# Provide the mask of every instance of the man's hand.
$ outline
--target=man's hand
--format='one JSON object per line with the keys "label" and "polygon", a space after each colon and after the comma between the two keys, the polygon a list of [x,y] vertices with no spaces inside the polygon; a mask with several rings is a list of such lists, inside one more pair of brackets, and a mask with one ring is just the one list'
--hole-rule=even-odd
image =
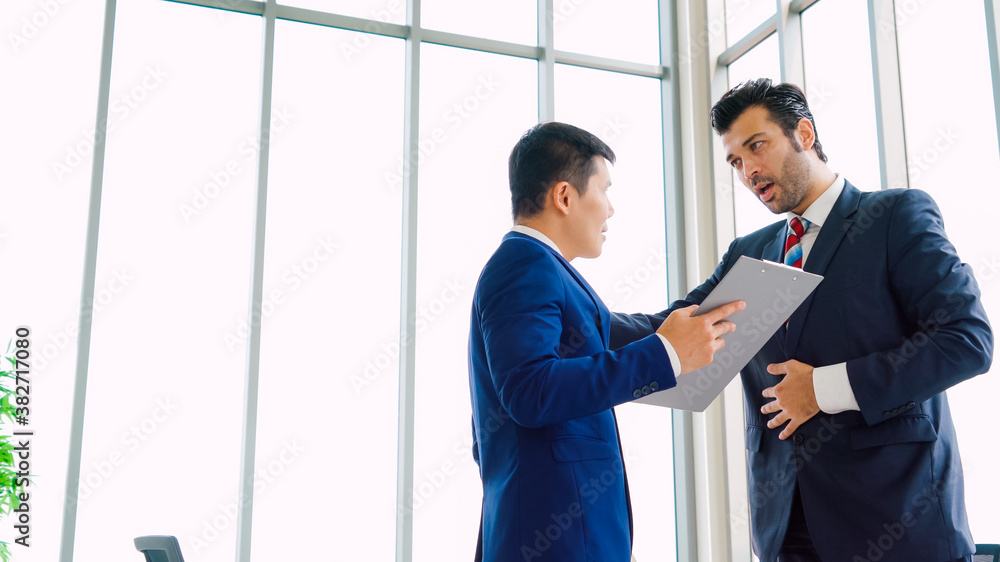
{"label": "man's hand", "polygon": [[799,426],[806,422],[820,411],[813,386],[813,367],[795,360],[791,360],[781,363],[768,365],[768,372],[774,375],[785,377],[777,385],[764,389],[761,394],[767,398],[776,398],[763,406],[760,411],[765,414],[778,413],[766,424],[770,428],[776,428],[788,422],[787,426],[779,433],[779,438],[783,440],[791,436]]}
{"label": "man's hand", "polygon": [[721,336],[735,330],[735,324],[723,319],[745,308],[745,301],[735,301],[693,318],[692,314],[698,307],[694,305],[673,311],[656,331],[667,339],[676,352],[681,364],[681,374],[709,365],[712,361],[714,353],[723,347],[725,343]]}

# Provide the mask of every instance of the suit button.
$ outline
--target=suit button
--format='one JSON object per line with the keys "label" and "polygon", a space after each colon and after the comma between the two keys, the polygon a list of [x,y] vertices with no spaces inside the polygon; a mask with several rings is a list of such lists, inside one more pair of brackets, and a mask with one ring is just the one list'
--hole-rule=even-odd
{"label": "suit button", "polygon": [[657,391],[659,387],[658,383],[655,381],[654,381],[650,383],[649,387],[651,391]]}
{"label": "suit button", "polygon": [[632,395],[633,395],[634,398],[640,398],[642,395],[642,391],[639,389],[635,389]]}
{"label": "suit button", "polygon": [[795,445],[801,445],[804,439],[802,435],[796,434],[794,434],[792,440]]}
{"label": "suit button", "polygon": [[883,414],[883,418],[890,418],[893,414],[889,411],[884,411]]}
{"label": "suit button", "polygon": [[651,386],[647,385],[642,388],[642,395],[648,395],[651,391],[650,387]]}
{"label": "suit button", "polygon": [[906,409],[910,409],[915,407],[915,403],[911,401],[906,405]]}

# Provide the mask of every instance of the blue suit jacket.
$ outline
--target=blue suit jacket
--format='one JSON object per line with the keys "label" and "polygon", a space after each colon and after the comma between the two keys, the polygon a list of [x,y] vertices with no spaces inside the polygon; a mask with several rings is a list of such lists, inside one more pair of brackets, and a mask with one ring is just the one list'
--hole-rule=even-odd
{"label": "blue suit jacket", "polygon": [[469,370],[473,418],[474,450],[483,483],[482,555],[485,561],[575,561],[628,562],[631,550],[631,519],[623,461],[612,407],[647,392],[676,386],[668,355],[661,341],[651,331],[634,344],[609,352],[610,312],[578,272],[554,250],[532,237],[508,232],[481,274],[474,296],[469,343]]}
{"label": "blue suit jacket", "polygon": [[[970,266],[962,263],[946,236],[938,208],[927,193],[910,189],[862,193],[848,182],[821,230],[803,269],[826,276],[817,289],[741,372],[745,395],[750,503],[754,549],[763,562],[774,561],[784,537],[795,483],[800,487],[806,520],[816,547],[823,560],[944,561],[966,556],[975,550],[966,519],[961,463],[945,389],[989,369],[994,340]],[[790,440],[778,440],[779,429],[767,429],[761,392],[780,380],[766,371],[767,365],[794,359],[815,367],[846,362],[849,380],[861,410],[829,415],[821,412],[802,425]],[[733,241],[713,276],[670,309],[701,302],[742,255],[781,262],[786,229],[784,220]],[[616,315],[612,335],[623,342],[648,332],[669,310],[657,315]],[[736,329],[753,330],[749,323]]]}

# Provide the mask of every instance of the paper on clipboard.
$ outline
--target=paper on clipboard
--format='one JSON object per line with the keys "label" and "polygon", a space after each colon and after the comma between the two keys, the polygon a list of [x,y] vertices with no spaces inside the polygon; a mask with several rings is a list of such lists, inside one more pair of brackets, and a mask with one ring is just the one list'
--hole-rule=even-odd
{"label": "paper on clipboard", "polygon": [[736,331],[723,335],[726,345],[716,353],[710,365],[677,377],[677,386],[639,398],[636,402],[693,411],[704,411],[812,292],[824,277],[782,264],[742,256],[702,303],[693,315],[699,315],[736,300],[745,300],[746,308],[727,318],[736,324]]}

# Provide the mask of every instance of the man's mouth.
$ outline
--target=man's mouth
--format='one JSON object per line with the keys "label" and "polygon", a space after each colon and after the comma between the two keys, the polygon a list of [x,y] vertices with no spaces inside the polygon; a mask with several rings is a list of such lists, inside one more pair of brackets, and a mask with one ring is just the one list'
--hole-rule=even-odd
{"label": "man's mouth", "polygon": [[762,183],[754,187],[759,198],[763,202],[768,202],[772,198],[774,190],[774,186],[773,182],[769,182],[765,183]]}

